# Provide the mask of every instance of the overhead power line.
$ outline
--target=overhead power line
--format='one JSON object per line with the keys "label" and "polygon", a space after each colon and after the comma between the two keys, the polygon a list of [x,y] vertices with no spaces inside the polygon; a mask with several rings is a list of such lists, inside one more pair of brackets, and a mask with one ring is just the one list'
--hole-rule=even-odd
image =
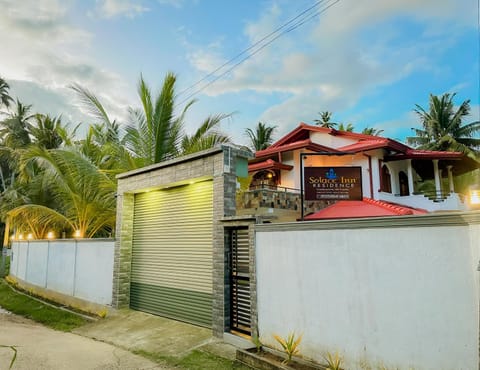
{"label": "overhead power line", "polygon": [[[270,33],[259,40],[220,66],[186,89],[180,92],[177,96],[180,96],[204,82],[221,70],[231,65],[228,69],[213,78],[199,88],[190,93],[182,101],[178,103],[179,105],[184,103],[223,77],[244,62],[259,52],[282,36],[296,29],[321,14],[340,1],[341,0],[320,0],[301,12],[293,18],[283,24]],[[248,54],[239,60],[238,60],[241,56]],[[250,51],[251,53],[247,54]]]}

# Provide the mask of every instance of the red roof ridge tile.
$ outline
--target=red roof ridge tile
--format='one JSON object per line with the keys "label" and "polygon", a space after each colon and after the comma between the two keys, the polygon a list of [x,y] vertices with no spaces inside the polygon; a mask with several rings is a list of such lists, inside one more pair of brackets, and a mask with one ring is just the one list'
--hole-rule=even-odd
{"label": "red roof ridge tile", "polygon": [[387,202],[380,200],[375,200],[370,198],[364,197],[363,200],[364,202],[372,204],[388,209],[392,210],[393,212],[397,212],[401,215],[414,214],[415,210],[417,212],[424,213],[428,213],[426,210],[404,206],[399,204]]}
{"label": "red roof ridge tile", "polygon": [[274,147],[273,145],[263,150],[255,152],[255,157],[257,158],[274,153],[296,149],[304,147],[310,147],[316,151],[323,151],[335,153],[340,151],[336,149],[332,148],[313,142],[309,137],[308,139],[300,140],[285,144]]}
{"label": "red roof ridge tile", "polygon": [[376,200],[369,198],[364,197],[363,200],[364,202],[368,203],[387,209],[391,210],[391,211],[400,215],[404,215],[413,214],[413,210],[407,207],[399,206],[401,205],[396,205],[379,200]]}

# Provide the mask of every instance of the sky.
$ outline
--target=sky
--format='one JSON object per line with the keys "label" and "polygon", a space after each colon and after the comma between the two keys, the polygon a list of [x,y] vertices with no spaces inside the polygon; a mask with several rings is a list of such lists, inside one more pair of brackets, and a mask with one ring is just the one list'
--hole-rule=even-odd
{"label": "sky", "polygon": [[[128,124],[128,106],[138,107],[137,84],[141,75],[156,93],[168,71],[177,74],[177,109],[181,110],[188,99],[197,98],[186,117],[186,130],[191,133],[210,114],[233,113],[220,127],[238,144],[247,144],[245,128],[254,128],[259,121],[276,126],[275,138],[279,138],[302,122],[313,124],[321,111],[332,111],[334,122],[353,123],[356,132],[368,126],[384,130],[382,135],[402,141],[412,133],[411,128],[422,125],[413,110],[416,103],[427,109],[429,94],[456,93],[456,105],[470,98],[472,107],[471,121],[480,120],[480,41],[478,0],[295,0],[52,0],[0,0],[0,75],[11,85],[11,94],[37,112],[61,115],[64,122],[83,123],[82,127],[94,122],[69,85],[76,83],[96,94],[111,116],[123,124]],[[290,21],[310,8],[308,18],[294,29]],[[216,70],[239,54],[238,59]]]}

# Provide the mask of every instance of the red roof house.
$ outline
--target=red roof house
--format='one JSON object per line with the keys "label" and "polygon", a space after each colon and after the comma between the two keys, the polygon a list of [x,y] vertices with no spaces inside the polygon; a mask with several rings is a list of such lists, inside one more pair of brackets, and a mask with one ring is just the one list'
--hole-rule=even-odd
{"label": "red roof house", "polygon": [[479,167],[479,163],[458,152],[446,152],[417,150],[395,140],[382,137],[343,131],[300,123],[297,127],[266,149],[255,153],[255,158],[249,161],[249,172],[252,176],[251,189],[262,188],[277,190],[287,189],[299,192],[303,185],[301,181],[301,168],[312,167],[326,168],[353,167],[360,168],[363,201],[357,204],[349,202],[345,204],[340,202],[330,210],[319,211],[320,216],[342,211],[350,207],[352,215],[356,206],[361,206],[367,214],[380,204],[370,203],[378,201],[429,211],[452,210],[462,210],[467,208],[462,198],[456,191],[453,178],[458,175]]}

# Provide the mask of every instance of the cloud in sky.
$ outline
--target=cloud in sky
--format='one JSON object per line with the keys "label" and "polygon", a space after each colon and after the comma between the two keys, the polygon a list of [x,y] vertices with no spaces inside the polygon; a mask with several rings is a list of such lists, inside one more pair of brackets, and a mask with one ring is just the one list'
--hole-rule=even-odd
{"label": "cloud in sky", "polygon": [[[279,131],[284,132],[296,125],[302,116],[312,120],[320,110],[345,110],[351,108],[366,94],[380,86],[390,85],[420,71],[434,72],[439,65],[434,61],[456,42],[457,31],[475,24],[467,3],[450,0],[440,2],[432,0],[372,0],[365,6],[355,6],[349,1],[339,1],[318,18],[294,31],[284,35],[236,68],[228,75],[206,89],[205,93],[212,96],[219,96],[226,93],[239,93],[246,90],[261,94],[281,93],[287,95],[284,100],[273,105],[262,114],[260,119],[280,125]],[[243,30],[251,45],[281,25],[287,17],[275,2],[254,22],[249,22]],[[402,34],[403,30],[395,27],[402,22],[408,22],[421,33],[409,36]],[[205,71],[202,61],[210,59],[204,52],[202,60],[190,59],[191,64],[201,72]],[[221,59],[216,50],[215,59]]]}
{"label": "cloud in sky", "polygon": [[[430,92],[440,94],[451,89],[458,90],[460,98],[475,100],[473,81],[478,81],[478,54],[473,51],[478,45],[469,46],[476,29],[475,0],[442,0],[370,0],[361,4],[354,0],[341,0],[324,13],[281,37],[195,96],[200,101],[191,110],[192,121],[215,112],[238,112],[229,124],[229,132],[237,142],[243,139],[242,131],[261,120],[279,126],[278,135],[285,133],[301,121],[312,122],[320,111],[331,110],[338,121],[354,123],[358,130],[376,123],[383,127],[391,122],[392,134],[403,119],[412,119],[409,114],[415,103],[425,104]],[[183,90],[314,3],[314,0],[249,2],[238,0],[222,3],[175,0],[63,0],[0,0],[0,41],[4,52],[0,60],[0,75],[12,83],[12,91],[27,104],[33,103],[35,109],[50,107],[53,112],[64,110],[64,117],[81,117],[83,110],[68,86],[75,82],[95,93],[104,104],[112,117],[122,121],[128,105],[137,104],[135,82],[141,72],[156,91],[165,71],[172,70],[179,75],[178,92]],[[183,100],[201,84],[181,96]],[[413,125],[410,120],[403,125],[407,129]],[[224,69],[215,73],[213,77],[219,77]]]}
{"label": "cloud in sky", "polygon": [[101,18],[111,18],[123,16],[129,18],[133,18],[140,15],[150,10],[143,5],[137,0],[96,0],[97,5],[94,12],[90,15],[95,15]]}
{"label": "cloud in sky", "polygon": [[[83,110],[74,95],[69,92],[68,86],[74,83],[78,83],[96,93],[115,116],[122,115],[127,98],[118,92],[127,90],[124,82],[120,76],[99,66],[95,61],[88,57],[93,35],[88,32],[69,23],[67,15],[67,7],[72,5],[72,1],[42,0],[27,0],[19,2],[12,0],[0,0],[0,4],[6,11],[0,13],[0,43],[8,56],[0,58],[0,73],[8,73],[8,78],[12,82],[12,92],[40,111],[45,111],[45,106],[52,106],[52,112],[58,111],[60,107],[64,109],[64,117],[71,117],[76,120],[86,120]],[[57,110],[51,105],[57,102]]]}

